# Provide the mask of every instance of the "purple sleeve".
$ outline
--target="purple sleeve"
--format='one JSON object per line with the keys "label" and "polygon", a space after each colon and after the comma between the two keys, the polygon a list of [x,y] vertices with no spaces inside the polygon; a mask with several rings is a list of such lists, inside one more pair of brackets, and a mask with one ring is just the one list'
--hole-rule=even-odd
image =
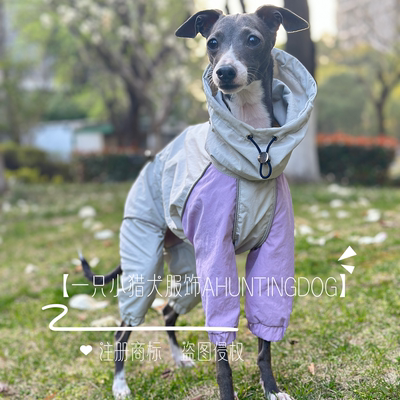
{"label": "purple sleeve", "polygon": [[[215,326],[238,327],[240,303],[235,253],[232,237],[235,212],[236,196],[236,179],[224,174],[211,165],[193,189],[188,199],[182,220],[184,233],[194,246],[196,258],[196,270],[200,285],[201,296],[206,318],[206,326]],[[236,332],[222,332],[209,332],[210,339],[213,343],[224,342],[229,345],[236,337]]]}

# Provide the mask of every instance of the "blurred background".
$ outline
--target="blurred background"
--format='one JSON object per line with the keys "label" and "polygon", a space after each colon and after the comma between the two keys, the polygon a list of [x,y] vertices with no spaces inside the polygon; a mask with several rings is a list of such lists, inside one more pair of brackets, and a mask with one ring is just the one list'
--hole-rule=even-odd
{"label": "blurred background", "polygon": [[[52,332],[48,326],[59,310],[42,311],[43,305],[63,303],[70,309],[58,326],[114,326],[120,323],[114,285],[94,289],[84,278],[77,250],[81,250],[97,274],[107,273],[120,262],[118,237],[126,196],[150,151],[154,154],[189,125],[208,120],[201,78],[207,63],[204,37],[188,40],[175,38],[174,31],[195,11],[217,7],[226,13],[253,12],[265,1],[245,0],[0,0],[0,397],[19,399],[112,399],[112,363],[100,362],[100,343],[113,343],[112,332]],[[400,366],[400,233],[400,0],[265,0],[269,3],[286,7],[310,21],[311,30],[289,35],[279,29],[277,46],[297,56],[315,78],[320,88],[307,137],[293,153],[285,172],[290,179],[295,219],[296,277],[342,280],[341,275],[354,269],[347,277],[346,298],[323,296],[296,296],[291,322],[283,341],[272,344],[274,371],[280,387],[297,400],[342,399],[399,399]],[[135,399],[203,400],[218,399],[214,363],[198,363],[195,369],[178,370],[169,354],[167,336],[160,332],[136,332],[132,341],[162,343],[162,362],[128,362],[126,375]],[[254,336],[247,330],[243,295],[239,326],[244,362],[231,363],[239,399],[265,399],[259,381]],[[165,279],[160,288],[162,295],[145,316],[147,325],[163,324],[160,310],[167,299]],[[179,325],[204,326],[203,308],[199,305],[190,314],[179,316]],[[208,340],[206,332],[179,333],[179,341],[198,344]],[[238,275],[244,276],[246,254],[237,256]],[[349,245],[357,254],[354,258],[337,262]],[[79,349],[83,345],[93,345],[93,352],[86,357]],[[63,274],[68,274],[68,296],[62,290]],[[340,263],[350,264],[345,272]]]}
{"label": "blurred background", "polygon": [[[264,1],[246,0],[149,1],[107,0],[0,0],[0,190],[16,183],[111,181],[132,180],[145,161],[144,150],[158,151],[188,125],[205,121],[207,114],[200,75],[207,64],[204,39],[186,40],[174,37],[174,30],[195,11],[206,8],[221,8],[225,13],[254,12]],[[399,183],[400,168],[397,160],[400,132],[400,6],[397,0],[372,1],[368,0],[296,0],[274,1],[270,4],[289,8],[311,22],[311,30],[288,36],[280,28],[277,45],[299,58],[317,80],[319,89],[315,113],[308,137],[294,153],[286,172],[292,180],[305,181],[326,179],[344,184],[360,184],[375,185]]]}

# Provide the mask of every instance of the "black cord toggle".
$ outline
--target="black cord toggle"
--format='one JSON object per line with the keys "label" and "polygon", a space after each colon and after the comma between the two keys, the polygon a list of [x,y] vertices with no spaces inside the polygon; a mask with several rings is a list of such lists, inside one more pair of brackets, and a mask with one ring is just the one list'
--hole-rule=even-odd
{"label": "black cord toggle", "polygon": [[[271,176],[272,172],[272,168],[270,158],[269,151],[271,144],[277,139],[274,135],[267,146],[266,150],[264,153],[255,141],[252,135],[248,135],[247,138],[254,144],[257,149],[259,153],[258,158],[257,158],[260,164],[260,168],[259,172],[262,179],[267,179]],[[264,165],[267,164],[269,168],[269,172],[265,177],[262,172],[263,165]]]}

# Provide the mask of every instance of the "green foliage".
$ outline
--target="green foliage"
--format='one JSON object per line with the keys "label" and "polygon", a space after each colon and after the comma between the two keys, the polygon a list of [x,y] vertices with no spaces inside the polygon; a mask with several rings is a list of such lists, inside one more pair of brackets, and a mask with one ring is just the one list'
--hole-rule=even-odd
{"label": "green foliage", "polygon": [[0,150],[3,154],[5,167],[8,170],[7,177],[14,177],[20,181],[32,183],[45,182],[49,180],[52,180],[56,182],[61,182],[65,180],[71,180],[71,175],[70,166],[62,162],[50,160],[47,153],[42,150],[29,146],[20,146],[13,142],[5,142],[0,145]]}
{"label": "green foliage", "polygon": [[24,183],[29,183],[31,184],[34,183],[36,184],[44,181],[41,179],[40,172],[38,168],[23,167],[15,170],[6,170],[6,179],[9,180],[15,179],[19,182]]}
{"label": "green foliage", "polygon": [[[169,0],[161,2],[152,2],[141,0],[133,1],[85,0],[72,2],[67,0],[21,0],[22,6],[17,8],[15,26],[21,37],[21,48],[35,44],[38,56],[51,58],[55,85],[60,94],[58,98],[51,98],[45,114],[45,119],[61,119],[86,115],[90,118],[108,118],[119,132],[120,146],[131,140],[135,141],[142,140],[147,131],[157,132],[168,118],[182,118],[197,123],[204,114],[188,87],[187,83],[192,81],[191,76],[201,77],[203,55],[197,56],[196,51],[188,46],[187,41],[174,37],[174,31],[189,15],[191,6],[178,0]],[[139,122],[144,117],[149,118],[151,126],[144,127]],[[129,140],[120,140],[127,135]]]}
{"label": "green foliage", "polygon": [[318,153],[321,173],[325,175],[330,174],[334,174],[336,180],[352,184],[375,185],[384,184],[388,182],[388,170],[390,165],[394,159],[395,153],[394,149],[390,148],[378,147],[348,146],[337,144],[318,146]]}
{"label": "green foliage", "polygon": [[341,74],[332,76],[319,87],[317,100],[318,112],[318,130],[321,132],[330,132],[343,131],[349,133],[358,133],[362,123],[362,115],[366,101],[366,94],[364,88],[358,83],[356,75],[348,73]]}
{"label": "green foliage", "polygon": [[91,181],[98,182],[111,182],[132,181],[136,178],[147,159],[146,157],[138,155],[124,154],[106,154],[102,155],[93,155],[77,156],[73,162],[74,168],[74,175],[77,180],[81,182],[87,182]]}
{"label": "green foliage", "polygon": [[349,133],[360,133],[375,136],[379,133],[384,133],[390,136],[399,137],[399,115],[400,63],[400,46],[390,42],[390,48],[382,52],[364,45],[348,50],[339,46],[338,41],[333,38],[327,37],[317,43],[319,66],[317,72],[317,80],[319,84],[319,94],[317,98],[318,110],[318,127],[321,132],[330,132],[336,130],[343,130]]}
{"label": "green foliage", "polygon": [[43,120],[51,121],[80,119],[87,118],[88,114],[86,110],[75,99],[72,94],[68,93],[59,92],[55,94],[48,97],[47,106],[43,114]]}

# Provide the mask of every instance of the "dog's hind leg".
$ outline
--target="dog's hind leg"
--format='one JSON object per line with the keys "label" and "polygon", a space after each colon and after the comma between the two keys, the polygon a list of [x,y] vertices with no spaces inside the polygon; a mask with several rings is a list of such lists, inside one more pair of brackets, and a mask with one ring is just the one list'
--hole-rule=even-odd
{"label": "dog's hind leg", "polygon": [[[125,378],[124,367],[124,363],[126,355],[126,349],[127,343],[131,333],[131,331],[117,331],[115,334],[115,342],[114,353],[115,371],[112,391],[115,398],[118,399],[123,399],[129,396],[131,392],[126,382]],[[122,321],[121,328],[127,325]]]}
{"label": "dog's hind leg", "polygon": [[[166,326],[175,326],[178,316],[187,313],[200,302],[200,293],[197,293],[197,286],[193,281],[196,274],[196,263],[193,246],[180,240],[168,230],[165,239],[165,251],[164,256],[173,277],[173,285],[169,293],[168,304],[163,308],[163,313]],[[167,331],[168,335],[171,353],[175,362],[178,367],[193,367],[195,364],[193,360],[185,356],[177,341],[175,331]]]}
{"label": "dog's hind leg", "polygon": [[[185,357],[180,346],[177,341],[175,331],[167,331],[170,347],[171,353],[174,359],[175,363],[178,367],[192,367],[196,364],[189,358]],[[173,309],[168,303],[163,309],[163,314],[166,326],[175,326],[177,318],[178,318],[179,314],[173,310]]]}
{"label": "dog's hind leg", "polygon": [[216,370],[217,382],[219,387],[220,397],[221,400],[232,400],[237,399],[236,395],[233,389],[233,384],[232,371],[230,365],[229,366],[228,354],[226,346],[218,345],[216,347]]}

